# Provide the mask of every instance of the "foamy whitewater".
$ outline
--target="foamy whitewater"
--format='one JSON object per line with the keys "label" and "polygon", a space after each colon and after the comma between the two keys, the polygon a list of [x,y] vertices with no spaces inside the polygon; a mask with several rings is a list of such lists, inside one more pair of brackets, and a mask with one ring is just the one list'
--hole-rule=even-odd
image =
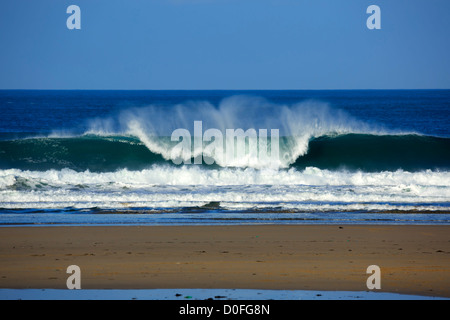
{"label": "foamy whitewater", "polygon": [[[448,224],[450,211],[450,139],[446,122],[449,112],[449,92],[377,92],[322,93],[294,92],[261,92],[264,96],[219,92],[94,92],[90,93],[20,92],[3,91],[0,96],[0,105],[6,117],[0,123],[0,198],[0,223],[4,225],[93,224],[336,223],[399,223]],[[228,145],[225,138],[227,129],[255,130],[256,135]],[[437,118],[425,119],[431,112],[423,107],[423,102],[439,105]],[[413,95],[419,95],[411,107],[417,109],[413,115],[404,110],[405,100],[411,101]],[[21,119],[20,109],[36,115],[30,123]],[[186,139],[172,137],[177,128],[190,134]],[[223,156],[231,146],[235,147],[232,158]],[[207,137],[209,132],[220,132],[222,136]],[[267,138],[259,135],[261,128],[268,131]],[[275,139],[271,134],[275,128],[280,135]],[[398,117],[403,111],[405,117],[400,123]],[[268,157],[261,157],[261,150],[266,150]],[[200,131],[193,125],[201,121]],[[183,141],[188,148],[180,152]],[[49,128],[39,130],[45,123]],[[39,110],[39,104],[48,111]],[[34,100],[33,108],[27,103]]]}

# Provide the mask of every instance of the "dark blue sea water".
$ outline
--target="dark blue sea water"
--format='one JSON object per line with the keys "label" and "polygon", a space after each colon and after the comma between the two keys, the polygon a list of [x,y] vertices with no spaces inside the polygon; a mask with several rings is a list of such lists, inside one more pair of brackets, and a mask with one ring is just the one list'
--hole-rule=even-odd
{"label": "dark blue sea water", "polygon": [[[286,91],[31,91],[13,90],[0,92],[0,225],[83,224],[210,224],[281,223],[412,223],[435,224],[450,223],[450,90]],[[228,145],[226,138],[227,130],[241,129],[247,136]],[[189,134],[188,138],[173,138],[177,129]],[[261,150],[267,150],[268,158],[262,157]],[[226,153],[234,147],[231,158]],[[208,132],[215,136],[206,138]],[[261,133],[268,132],[267,139]]]}
{"label": "dark blue sea water", "polygon": [[151,105],[169,106],[194,101],[206,101],[216,106],[225,99],[233,96],[244,95],[264,98],[277,105],[291,105],[304,101],[316,101],[328,104],[335,109],[344,110],[353,116],[365,122],[384,126],[389,129],[416,132],[428,135],[449,137],[450,133],[450,90],[352,90],[270,91],[230,91],[226,90],[210,91],[80,91],[0,90],[0,109],[2,113],[0,120],[0,134],[48,134],[58,129],[81,130],[90,129],[86,121],[98,117],[107,117],[128,108],[143,107]]}

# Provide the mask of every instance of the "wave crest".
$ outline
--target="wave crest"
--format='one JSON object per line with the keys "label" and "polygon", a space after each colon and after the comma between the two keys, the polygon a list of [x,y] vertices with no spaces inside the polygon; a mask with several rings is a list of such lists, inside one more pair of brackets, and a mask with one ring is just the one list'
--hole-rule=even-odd
{"label": "wave crest", "polygon": [[[308,151],[309,141],[314,138],[326,135],[354,133],[386,134],[386,130],[380,127],[368,124],[354,118],[342,110],[332,108],[326,103],[311,100],[291,105],[275,104],[263,98],[248,96],[234,96],[222,100],[217,107],[206,101],[193,101],[182,104],[165,106],[155,105],[144,107],[127,109],[115,117],[90,120],[88,133],[99,135],[132,135],[138,137],[152,153],[160,154],[165,160],[174,160],[174,144],[160,137],[169,137],[177,129],[187,129],[194,137],[194,121],[202,121],[203,132],[209,129],[217,129],[225,135],[227,129],[257,130],[262,129],[277,129],[281,137],[288,137],[279,147],[280,157],[275,166],[287,168]],[[261,168],[266,166],[265,162],[258,158],[258,154],[254,155],[248,155],[232,161],[212,155],[216,163],[223,167],[250,167]],[[194,157],[202,153],[205,144],[193,148],[191,153]]]}

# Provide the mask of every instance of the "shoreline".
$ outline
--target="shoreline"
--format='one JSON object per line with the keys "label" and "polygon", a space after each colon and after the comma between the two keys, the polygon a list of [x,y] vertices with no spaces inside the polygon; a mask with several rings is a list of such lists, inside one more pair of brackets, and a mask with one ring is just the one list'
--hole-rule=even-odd
{"label": "shoreline", "polygon": [[67,274],[65,269],[70,265],[78,265],[81,270],[81,289],[174,289],[178,288],[289,290],[356,291],[367,291],[366,281],[369,276],[366,272],[368,265],[378,265],[381,270],[381,289],[371,291],[442,297],[450,297],[450,225],[355,225],[258,225],[148,226],[41,226],[37,228],[8,226],[0,229],[0,288],[23,289],[29,288],[66,289]]}
{"label": "shoreline", "polygon": [[4,289],[0,288],[0,300],[165,300],[182,302],[187,303],[194,300],[214,300],[218,301],[239,300],[339,300],[449,300],[450,298],[441,297],[404,294],[385,292],[363,291],[323,291],[305,290],[235,289],[177,289],[86,289],[78,290],[56,289]]}

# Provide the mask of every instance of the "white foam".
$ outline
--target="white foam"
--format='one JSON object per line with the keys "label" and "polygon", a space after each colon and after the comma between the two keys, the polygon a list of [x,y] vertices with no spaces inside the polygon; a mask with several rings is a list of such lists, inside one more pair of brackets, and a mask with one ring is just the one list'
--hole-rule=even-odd
{"label": "white foam", "polygon": [[24,171],[17,169],[0,170],[0,189],[10,186],[21,178],[28,181],[36,180],[42,183],[50,184],[54,186],[73,185],[102,185],[111,184],[136,188],[157,185],[237,185],[292,185],[337,186],[345,185],[356,186],[395,186],[401,188],[406,188],[410,187],[412,192],[421,186],[450,187],[450,171],[435,171],[429,170],[417,172],[409,172],[400,170],[370,173],[371,172],[333,171],[309,167],[300,171],[293,168],[286,170],[276,170],[272,169],[258,170],[250,168],[241,169],[237,168],[209,169],[195,165],[178,167],[170,166],[155,166],[139,171],[131,171],[124,169],[113,172],[100,173],[87,171],[79,172],[69,169],[41,171]]}
{"label": "white foam", "polygon": [[402,171],[373,173],[357,172],[339,172],[310,168],[300,171],[294,169],[284,170],[233,169],[229,168],[214,170],[193,165],[180,167],[163,167],[157,166],[141,171],[133,171],[123,170],[105,173],[79,172],[67,169],[44,171],[0,170],[0,208],[62,208],[66,207],[89,208],[147,207],[152,208],[199,206],[215,201],[221,202],[221,207],[238,208],[262,208],[279,207],[287,209],[311,211],[344,210],[436,210],[450,211],[450,206],[440,206],[450,201],[450,172],[440,172],[428,171],[411,173]]}

